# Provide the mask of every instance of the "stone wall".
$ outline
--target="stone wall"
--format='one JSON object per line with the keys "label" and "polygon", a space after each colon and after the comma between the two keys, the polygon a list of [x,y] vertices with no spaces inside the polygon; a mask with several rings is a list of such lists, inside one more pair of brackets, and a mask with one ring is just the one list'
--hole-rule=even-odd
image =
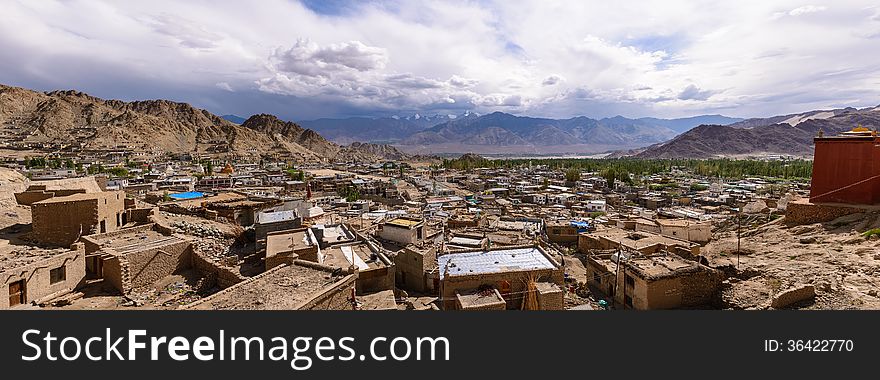
{"label": "stone wall", "polygon": [[125,257],[128,262],[128,270],[130,274],[130,285],[132,289],[136,289],[151,286],[157,281],[167,276],[191,267],[191,260],[190,255],[192,251],[192,247],[189,241],[181,240],[170,244],[126,254]]}
{"label": "stone wall", "polygon": [[110,248],[105,248],[101,251],[107,254],[103,260],[103,275],[105,280],[123,294],[128,294],[134,289],[148,287],[167,276],[192,267],[192,246],[190,241],[178,239],[171,243],[123,254],[117,252]]}
{"label": "stone wall", "polygon": [[804,201],[791,201],[786,207],[784,223],[790,226],[808,224],[828,222],[843,216],[867,211],[866,209],[855,206],[834,204],[818,204],[808,203]]}
{"label": "stone wall", "polygon": [[124,277],[124,270],[127,266],[127,264],[121,256],[109,256],[103,260],[102,264],[103,278],[105,282],[124,294],[126,289],[131,289],[130,284]]}
{"label": "stone wall", "polygon": [[196,252],[192,252],[190,256],[193,269],[197,271],[200,275],[208,280],[217,286],[224,289],[248,279],[239,273],[237,268],[224,266],[220,263],[215,261],[211,258],[205,257]]}

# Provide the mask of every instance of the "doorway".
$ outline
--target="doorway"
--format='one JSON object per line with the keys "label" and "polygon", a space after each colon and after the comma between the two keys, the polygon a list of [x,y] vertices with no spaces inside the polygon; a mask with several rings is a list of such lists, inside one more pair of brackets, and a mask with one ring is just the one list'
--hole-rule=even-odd
{"label": "doorway", "polygon": [[26,288],[24,280],[20,280],[9,284],[9,306],[11,307],[22,304],[26,303]]}

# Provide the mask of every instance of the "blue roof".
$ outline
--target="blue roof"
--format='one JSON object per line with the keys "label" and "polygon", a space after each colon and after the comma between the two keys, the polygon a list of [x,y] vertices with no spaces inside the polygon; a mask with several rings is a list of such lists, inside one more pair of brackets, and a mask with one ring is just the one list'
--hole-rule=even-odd
{"label": "blue roof", "polygon": [[194,199],[203,197],[205,193],[192,191],[188,192],[169,194],[170,199],[171,198],[177,200]]}

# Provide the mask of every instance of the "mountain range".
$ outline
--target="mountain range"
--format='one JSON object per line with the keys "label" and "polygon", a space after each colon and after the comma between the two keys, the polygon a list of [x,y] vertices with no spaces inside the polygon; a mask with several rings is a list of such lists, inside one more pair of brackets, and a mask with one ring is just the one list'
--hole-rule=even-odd
{"label": "mountain range", "polygon": [[819,110],[802,113],[750,119],[727,125],[700,125],[668,141],[652,145],[631,155],[637,158],[701,158],[724,157],[738,158],[763,155],[788,155],[802,157],[810,157],[813,153],[813,138],[821,131],[827,135],[835,135],[860,125],[872,129],[880,128],[880,106],[861,109],[849,108],[826,110]]}
{"label": "mountain range", "polygon": [[402,150],[415,153],[461,153],[466,152],[489,153],[578,153],[642,147],[671,139],[677,135],[698,125],[710,123],[729,124],[743,120],[719,115],[706,115],[677,119],[642,118],[632,119],[619,116],[594,120],[584,116],[566,119],[534,118],[495,112],[487,115],[469,113],[455,117],[445,115],[384,118],[321,119],[299,122],[305,126],[315,130],[334,142],[369,141],[393,144]]}
{"label": "mountain range", "polygon": [[356,141],[361,142],[396,142],[411,135],[422,131],[435,125],[454,120],[455,116],[445,115],[436,115],[424,116],[416,114],[408,117],[386,117],[378,118],[356,117],[341,119],[325,118],[298,122],[303,126],[317,131],[330,140],[342,144],[348,144]]}
{"label": "mountain range", "polygon": [[88,149],[127,149],[146,151],[252,154],[278,156],[297,161],[317,161],[357,159],[363,161],[402,160],[421,153],[537,154],[613,152],[610,157],[675,158],[744,157],[771,154],[812,156],[812,140],[820,130],[831,136],[859,125],[874,129],[880,128],[880,107],[820,110],[762,118],[739,119],[718,115],[706,115],[676,119],[614,117],[594,119],[583,116],[565,119],[535,118],[496,112],[485,115],[470,113],[457,116],[443,115],[375,118],[321,119],[296,123],[282,120],[272,115],[260,114],[244,118],[233,115],[218,116],[185,103],[163,100],[130,101],[106,100],[73,90],[41,92],[0,84],[0,148],[17,148],[42,143],[55,144],[59,142]]}
{"label": "mountain range", "polygon": [[254,115],[236,124],[190,104],[163,100],[132,101],[105,100],[77,91],[40,92],[0,84],[0,146],[25,146],[42,143],[52,143],[60,141],[90,149],[116,149],[123,148],[142,151],[257,154],[279,156],[298,161],[324,161],[337,158],[375,161],[388,159],[385,155],[399,159],[404,154],[391,147],[383,147],[372,144],[341,145],[328,141],[317,132],[267,114]]}

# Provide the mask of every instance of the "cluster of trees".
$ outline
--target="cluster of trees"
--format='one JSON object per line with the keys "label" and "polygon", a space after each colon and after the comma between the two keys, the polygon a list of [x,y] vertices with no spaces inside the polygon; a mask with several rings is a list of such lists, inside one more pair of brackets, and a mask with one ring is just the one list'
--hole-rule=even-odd
{"label": "cluster of trees", "polygon": [[[39,169],[42,168],[59,169],[64,168],[69,169],[73,169],[80,172],[85,170],[83,163],[76,163],[71,159],[62,159],[57,157],[53,158],[39,157],[34,157],[25,160],[25,167],[29,169],[35,168]],[[99,163],[91,165],[84,171],[90,175],[105,173],[120,177],[127,177],[129,173],[128,167],[138,167],[126,159],[126,167],[115,167],[117,166],[106,167]]]}
{"label": "cluster of trees", "polygon": [[128,177],[129,173],[128,169],[124,167],[104,167],[102,164],[98,163],[89,166],[87,173],[91,175],[95,174],[106,173],[116,177]]}
{"label": "cluster of trees", "polygon": [[346,187],[338,191],[339,196],[344,197],[347,202],[352,202],[361,199],[361,195],[358,189],[351,187]]}
{"label": "cluster of trees", "polygon": [[612,185],[615,181],[632,182],[632,176],[651,175],[669,172],[676,168],[702,176],[722,178],[767,177],[790,179],[809,179],[812,172],[812,161],[799,159],[770,161],[723,159],[636,159],[630,158],[604,159],[488,159],[471,155],[461,159],[444,159],[440,167],[449,169],[466,170],[477,168],[515,168],[535,164],[545,165],[553,170],[565,170],[567,180],[580,177],[580,172],[597,172]]}
{"label": "cluster of trees", "polygon": [[65,168],[72,169],[77,168],[78,165],[80,169],[82,164],[79,165],[75,164],[72,159],[67,159],[62,161],[61,158],[52,158],[48,159],[44,157],[33,157],[25,160],[25,167],[29,169],[34,168],[44,168],[59,169],[63,167]]}
{"label": "cluster of trees", "polygon": [[291,168],[286,170],[287,175],[293,180],[298,181],[304,181],[305,179],[305,173],[302,171]]}

